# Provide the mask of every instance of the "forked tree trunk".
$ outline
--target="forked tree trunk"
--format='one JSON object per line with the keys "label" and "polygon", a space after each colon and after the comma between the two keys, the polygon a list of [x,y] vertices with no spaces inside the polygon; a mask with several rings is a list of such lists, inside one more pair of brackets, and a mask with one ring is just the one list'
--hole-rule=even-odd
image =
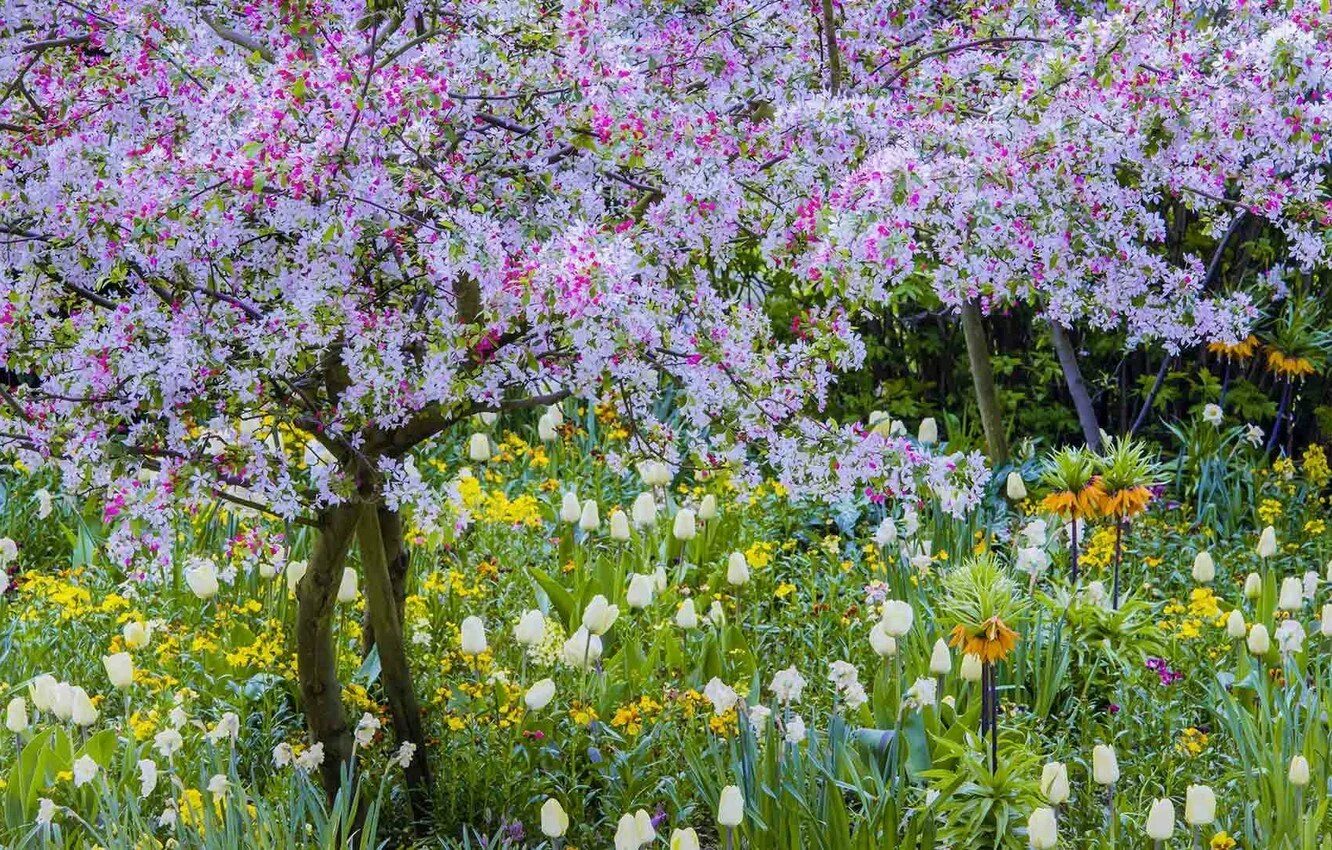
{"label": "forked tree trunk", "polygon": [[[406,592],[406,578],[409,570],[410,556],[404,540],[400,516],[397,512],[381,505],[378,510],[379,523],[384,553],[392,589],[397,621],[402,629]],[[374,644],[374,629],[369,606],[366,606],[362,621],[363,655],[368,655]]]}
{"label": "forked tree trunk", "polygon": [[351,759],[353,738],[343,705],[332,629],[337,594],[349,546],[356,528],[359,505],[343,504],[319,513],[316,535],[307,570],[297,589],[296,641],[299,685],[308,726],[313,739],[324,746],[324,757],[321,767],[323,786],[331,801],[340,788],[342,767]]}
{"label": "forked tree trunk", "polygon": [[973,299],[962,303],[961,318],[978,407],[990,459],[996,467],[1007,461],[1009,454],[985,331],[978,302]]}
{"label": "forked tree trunk", "polygon": [[1058,321],[1050,320],[1050,326],[1053,346],[1058,357],[1088,449],[1099,451],[1101,443],[1101,431],[1091,398],[1079,367],[1075,349],[1066,331]]}
{"label": "forked tree trunk", "polygon": [[418,825],[427,821],[430,801],[430,779],[423,727],[404,644],[401,611],[385,550],[385,540],[395,536],[401,549],[400,527],[395,518],[386,530],[380,519],[389,511],[372,502],[364,505],[361,511],[357,533],[366,588],[366,605],[380,662],[380,681],[387,698],[398,744],[411,743],[417,748],[415,754],[405,770],[414,820]]}

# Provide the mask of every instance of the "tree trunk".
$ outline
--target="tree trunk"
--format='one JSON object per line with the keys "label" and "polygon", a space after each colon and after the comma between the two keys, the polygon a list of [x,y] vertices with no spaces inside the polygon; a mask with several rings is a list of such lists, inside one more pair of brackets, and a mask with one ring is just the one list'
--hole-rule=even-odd
{"label": "tree trunk", "polygon": [[[409,553],[403,537],[400,515],[395,511],[381,505],[378,509],[378,516],[383,548],[391,585],[397,621],[402,631],[406,591],[406,579],[409,569]],[[374,629],[369,606],[367,606],[362,619],[363,655],[368,655],[374,644]]]}
{"label": "tree trunk", "polygon": [[353,736],[348,724],[342,700],[333,630],[336,596],[343,572],[346,555],[356,526],[358,505],[344,504],[321,511],[317,531],[306,574],[297,587],[298,607],[296,621],[298,676],[304,710],[311,736],[325,748],[321,771],[324,789],[331,801],[340,788],[342,768],[351,759]]}
{"label": "tree trunk", "polygon": [[357,531],[366,591],[366,606],[370,616],[381,668],[380,681],[388,701],[398,744],[411,743],[417,748],[405,771],[414,821],[422,825],[428,818],[430,799],[430,779],[423,727],[404,644],[400,613],[401,605],[397,600],[385,549],[386,531],[391,531],[401,542],[400,527],[395,520],[391,529],[381,527],[381,516],[390,512],[372,502],[365,504],[361,512]]}
{"label": "tree trunk", "polygon": [[1140,410],[1134,421],[1128,430],[1129,437],[1133,435],[1145,422],[1154,404],[1157,395],[1163,385],[1174,357],[1170,354],[1166,354],[1157,373]]}
{"label": "tree trunk", "polygon": [[1078,364],[1076,351],[1066,331],[1058,321],[1052,320],[1049,323],[1054,348],[1060,363],[1087,446],[1094,451],[1098,451],[1101,445],[1100,428],[1092,401]]}
{"label": "tree trunk", "polygon": [[975,392],[990,459],[998,467],[1007,461],[1009,454],[985,331],[978,302],[974,300],[968,300],[962,304],[961,318]]}

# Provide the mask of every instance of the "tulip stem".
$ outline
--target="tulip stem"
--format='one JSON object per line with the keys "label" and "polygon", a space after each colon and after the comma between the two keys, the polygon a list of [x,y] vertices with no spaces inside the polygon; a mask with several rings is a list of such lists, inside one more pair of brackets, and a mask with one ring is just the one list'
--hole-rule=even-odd
{"label": "tulip stem", "polygon": [[1114,552],[1114,566],[1112,590],[1112,608],[1117,611],[1119,607],[1120,570],[1123,552],[1123,535],[1125,523],[1124,519],[1116,518]]}

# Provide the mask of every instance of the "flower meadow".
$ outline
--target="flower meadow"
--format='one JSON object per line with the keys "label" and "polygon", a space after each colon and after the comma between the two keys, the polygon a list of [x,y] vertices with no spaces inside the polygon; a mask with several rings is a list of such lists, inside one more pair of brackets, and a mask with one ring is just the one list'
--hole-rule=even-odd
{"label": "flower meadow", "polygon": [[[176,519],[172,570],[120,569],[100,557],[102,503],[78,500],[14,466],[4,476],[5,631],[0,675],[5,711],[4,840],[11,846],[318,846],[685,847],[1319,847],[1328,832],[1328,641],[1332,639],[1331,538],[1325,520],[1332,473],[1320,448],[1267,465],[1240,454],[1255,497],[1242,515],[1201,524],[1173,478],[1137,443],[1112,440],[1102,454],[1069,450],[1026,457],[989,486],[977,511],[959,519],[929,500],[891,508],[867,499],[833,508],[794,499],[774,480],[743,488],[722,473],[683,481],[656,464],[612,474],[603,460],[625,438],[616,418],[568,403],[556,427],[492,420],[420,466],[421,479],[449,493],[452,523],[401,527],[413,567],[402,588],[403,634],[420,699],[421,748],[392,731],[355,553],[337,591],[332,640],[353,744],[340,793],[327,801],[318,780],[329,753],[305,731],[291,617],[311,541],[303,529],[230,506]],[[420,799],[406,777],[414,764],[433,780]]]}

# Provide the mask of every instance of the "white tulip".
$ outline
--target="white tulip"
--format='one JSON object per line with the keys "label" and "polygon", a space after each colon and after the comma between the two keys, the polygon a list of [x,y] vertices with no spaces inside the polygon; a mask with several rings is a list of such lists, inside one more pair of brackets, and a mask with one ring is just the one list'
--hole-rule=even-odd
{"label": "white tulip", "polygon": [[485,462],[490,460],[492,456],[492,452],[489,437],[485,434],[480,432],[471,434],[469,442],[468,453],[469,460],[476,462]]}
{"label": "white tulip", "polygon": [[1332,603],[1326,603],[1322,609],[1319,630],[1321,635],[1325,637],[1332,637]]}
{"label": "white tulip", "polygon": [[69,691],[70,719],[76,725],[82,727],[89,726],[96,722],[99,714],[85,690],[78,686],[70,686]]}
{"label": "white tulip", "polygon": [[963,680],[972,683],[978,682],[982,679],[983,665],[979,656],[973,654],[967,653],[963,655],[960,667],[960,675]]}
{"label": "white tulip", "polygon": [[675,514],[673,526],[673,537],[679,541],[686,541],[694,539],[697,533],[695,512],[691,509],[683,508]]}
{"label": "white tulip", "polygon": [[540,827],[543,834],[550,838],[558,838],[564,835],[568,828],[569,822],[568,816],[558,800],[552,797],[546,799],[540,810]]}
{"label": "white tulip", "polygon": [[1243,589],[1244,596],[1249,599],[1255,599],[1262,593],[1262,581],[1260,576],[1255,572],[1251,572],[1246,577]]}
{"label": "white tulip", "polygon": [[1252,626],[1249,633],[1247,641],[1247,646],[1250,653],[1256,656],[1262,656],[1267,654],[1270,649],[1270,637],[1267,629],[1264,624],[1258,623]]}
{"label": "white tulip", "polygon": [[670,838],[669,850],[700,850],[700,840],[695,830],[691,828],[674,829]]}
{"label": "white tulip", "polygon": [[1151,807],[1145,825],[1145,831],[1148,837],[1158,841],[1163,841],[1168,839],[1173,835],[1175,823],[1175,813],[1173,802],[1168,798],[1163,798],[1155,801]]}
{"label": "white tulip", "polygon": [[487,650],[488,644],[483,621],[478,616],[467,616],[460,625],[460,636],[461,650],[464,655],[475,656],[482,654]]}
{"label": "white tulip", "polygon": [[26,731],[29,725],[29,719],[26,700],[22,697],[15,697],[7,703],[5,725],[9,731],[16,734]]}
{"label": "white tulip", "polygon": [[1022,477],[1017,471],[1010,471],[1007,476],[1006,481],[1006,494],[1009,499],[1016,502],[1022,501],[1028,497],[1028,492]]}
{"label": "white tulip", "polygon": [[1204,550],[1197,553],[1194,560],[1192,568],[1192,576],[1195,581],[1205,584],[1213,581],[1215,577],[1215,564],[1209,552]]}
{"label": "white tulip", "polygon": [[914,613],[909,603],[902,600],[889,600],[883,603],[882,618],[884,629],[889,635],[898,638],[910,632],[914,617]]}
{"label": "white tulip", "polygon": [[638,850],[640,843],[638,837],[638,831],[634,815],[626,812],[619,820],[614,837],[614,850]]}
{"label": "white tulip", "polygon": [[565,643],[563,649],[563,657],[566,664],[577,669],[584,670],[592,668],[601,657],[603,650],[603,645],[600,637],[589,632],[585,627],[581,626]]}
{"label": "white tulip", "polygon": [[217,569],[212,561],[204,558],[195,558],[186,570],[185,575],[186,582],[190,589],[198,598],[206,600],[217,594],[219,587]]}
{"label": "white tulip", "polygon": [[596,531],[600,526],[599,506],[594,500],[589,499],[583,503],[582,508],[580,513],[579,524],[580,529],[586,532]]}
{"label": "white tulip", "polygon": [[538,645],[543,641],[546,633],[546,618],[540,610],[530,609],[523,614],[513,629],[515,638],[520,644],[531,647]]}
{"label": "white tulip", "polygon": [[1302,755],[1295,755],[1291,760],[1288,771],[1288,780],[1290,784],[1300,788],[1308,785],[1310,781],[1310,765],[1306,758]]}
{"label": "white tulip", "polygon": [[564,419],[562,408],[556,405],[552,405],[547,408],[544,415],[550,417],[551,422],[557,427],[563,425]]}
{"label": "white tulip", "polygon": [[739,826],[743,819],[744,811],[744,798],[739,788],[734,785],[728,785],[722,790],[718,805],[717,823],[723,827],[732,828]]}
{"label": "white tulip", "polygon": [[1058,842],[1058,834],[1056,818],[1053,809],[1046,807],[1037,807],[1029,817],[1027,825],[1029,846],[1035,850],[1049,850],[1056,847]]}
{"label": "white tulip", "polygon": [[1280,610],[1291,611],[1298,611],[1302,606],[1303,602],[1302,585],[1299,579],[1292,577],[1286,577],[1281,582],[1277,606]]}
{"label": "white tulip", "polygon": [[871,628],[869,634],[869,641],[872,648],[877,655],[884,658],[892,657],[897,654],[898,649],[896,640],[885,631],[882,622],[875,622]]}
{"label": "white tulip", "polygon": [[645,809],[639,809],[634,814],[635,825],[638,839],[640,846],[654,842],[657,836],[651,817]]}
{"label": "white tulip", "polygon": [[1257,555],[1261,558],[1270,558],[1277,554],[1278,549],[1274,527],[1268,525],[1261,532],[1259,541],[1256,548]]}
{"label": "white tulip", "polygon": [[340,603],[348,603],[354,601],[359,596],[358,581],[358,577],[356,571],[350,567],[346,567],[343,572],[337,593],[337,601]]}
{"label": "white tulip", "polygon": [[680,605],[675,616],[675,623],[680,627],[687,630],[695,629],[699,626],[699,621],[694,600],[691,597],[683,601]]}
{"label": "white tulip", "polygon": [[937,443],[939,439],[938,427],[935,419],[931,417],[927,417],[920,422],[917,438],[918,442],[923,445],[931,445]]}
{"label": "white tulip", "polygon": [[558,426],[549,416],[549,414],[544,414],[539,418],[537,427],[539,440],[546,443],[553,442],[558,438],[557,430]]}
{"label": "white tulip", "polygon": [[1241,612],[1239,609],[1233,609],[1228,615],[1226,621],[1226,627],[1227,635],[1233,639],[1241,639],[1245,637],[1247,633],[1247,625]]}
{"label": "white tulip", "polygon": [[285,568],[286,581],[289,592],[295,594],[298,584],[308,570],[308,565],[305,560],[289,562]]}
{"label": "white tulip", "polygon": [[1111,785],[1118,781],[1120,774],[1115,751],[1110,745],[1096,744],[1093,750],[1093,779],[1097,784],[1106,785]]}
{"label": "white tulip", "polygon": [[950,673],[952,669],[952,658],[951,653],[945,641],[940,637],[933,645],[929,663],[930,672],[934,675],[941,676]]}
{"label": "white tulip", "polygon": [[718,512],[717,501],[715,495],[709,493],[704,495],[700,502],[697,514],[698,518],[704,521],[709,521],[715,518]]}
{"label": "white tulip", "polygon": [[130,655],[125,652],[120,652],[102,658],[104,668],[112,685],[117,688],[123,689],[131,687],[133,682],[133,663]]}
{"label": "white tulip", "polygon": [[727,582],[733,586],[742,586],[748,583],[750,579],[750,571],[745,556],[742,552],[736,551],[729,554],[727,568]]}
{"label": "white tulip", "polygon": [[604,595],[597,594],[590,601],[583,612],[582,621],[583,627],[593,634],[600,635],[608,631],[618,617],[619,611],[618,606],[610,604]]}
{"label": "white tulip", "polygon": [[571,524],[579,521],[581,517],[583,508],[581,503],[575,492],[565,492],[562,498],[560,517],[563,522]]}
{"label": "white tulip", "polygon": [[122,637],[126,645],[132,649],[140,649],[148,645],[151,639],[151,626],[143,621],[130,621],[125,624],[122,630]]}
{"label": "white tulip", "polygon": [[1208,786],[1190,784],[1186,790],[1185,808],[1184,817],[1185,821],[1193,826],[1204,826],[1212,823],[1215,819],[1217,801],[1214,791]]}
{"label": "white tulip", "polygon": [[637,496],[632,506],[631,513],[634,525],[641,528],[654,525],[657,517],[657,508],[654,496],[651,492],[644,491]]}
{"label": "white tulip", "polygon": [[642,610],[651,604],[654,593],[653,578],[645,574],[635,574],[631,576],[626,594],[626,604],[633,610]]}
{"label": "white tulip", "polygon": [[554,697],[556,690],[553,680],[548,677],[535,683],[524,695],[524,701],[528,709],[532,711],[539,711],[548,705]]}
{"label": "white tulip", "polygon": [[29,685],[29,696],[35,708],[39,711],[52,711],[57,696],[58,684],[56,679],[49,674],[42,674],[33,679]]}
{"label": "white tulip", "polygon": [[611,539],[618,541],[627,541],[631,538],[630,527],[628,517],[625,512],[617,507],[613,509],[609,517],[610,535]]}
{"label": "white tulip", "polygon": [[1066,764],[1059,762],[1050,762],[1044,765],[1040,782],[1041,793],[1051,805],[1061,805],[1070,798],[1070,786]]}

